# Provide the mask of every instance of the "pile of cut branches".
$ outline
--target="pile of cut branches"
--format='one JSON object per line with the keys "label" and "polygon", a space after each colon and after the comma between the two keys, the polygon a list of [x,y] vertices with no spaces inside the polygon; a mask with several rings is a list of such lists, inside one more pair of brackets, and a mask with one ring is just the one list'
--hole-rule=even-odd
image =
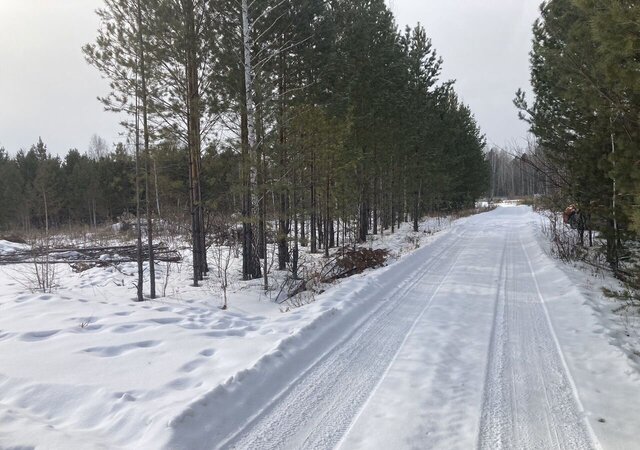
{"label": "pile of cut branches", "polygon": [[386,249],[373,249],[358,247],[356,248],[341,249],[336,255],[335,259],[327,264],[323,270],[322,282],[329,282],[359,274],[368,269],[384,267],[390,252]]}
{"label": "pile of cut branches", "polygon": [[[302,270],[303,274],[300,278],[287,278],[283,284],[277,298],[278,303],[289,301],[304,292],[323,293],[322,286],[363,272],[368,269],[383,267],[386,263],[390,253],[388,249],[372,249],[364,247],[356,247],[354,248],[343,248],[337,251],[333,257],[326,261],[320,270]],[[293,301],[292,306],[302,306]]]}
{"label": "pile of cut branches", "polygon": [[[133,244],[123,246],[93,247],[70,247],[55,248],[44,246],[35,246],[30,249],[17,251],[5,254],[0,254],[0,265],[29,263],[47,257],[47,264],[78,263],[101,265],[114,264],[137,261],[137,247]],[[154,260],[162,262],[181,262],[181,254],[175,250],[170,249],[165,245],[154,245]],[[142,252],[143,259],[148,259],[148,249],[143,245]]]}

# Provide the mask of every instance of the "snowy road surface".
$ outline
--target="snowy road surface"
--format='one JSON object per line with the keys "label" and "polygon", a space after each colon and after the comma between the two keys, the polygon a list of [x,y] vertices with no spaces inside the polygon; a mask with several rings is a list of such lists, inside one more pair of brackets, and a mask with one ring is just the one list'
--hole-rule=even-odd
{"label": "snowy road surface", "polygon": [[[180,418],[170,448],[301,449],[457,449],[575,449],[608,448],[636,448],[632,424],[619,424],[616,434],[592,428],[605,422],[585,407],[571,369],[572,364],[587,387],[586,395],[593,410],[606,404],[593,386],[611,381],[629,387],[629,379],[614,370],[625,365],[622,360],[591,362],[589,351],[597,352],[606,347],[606,341],[583,335],[579,345],[566,340],[572,357],[569,364],[557,332],[579,334],[593,318],[574,287],[541,249],[536,237],[536,217],[526,208],[502,208],[471,218],[432,244],[393,265],[360,295],[367,297],[367,308],[335,320],[334,328],[312,336],[312,348],[295,348],[282,364],[247,374],[246,385],[258,385],[254,393],[235,398],[232,391],[195,405],[191,415],[200,415],[217,404],[226,406],[198,426],[185,424],[187,417]],[[551,302],[577,303],[577,309],[561,318],[553,317]],[[609,364],[609,380],[598,378]]]}

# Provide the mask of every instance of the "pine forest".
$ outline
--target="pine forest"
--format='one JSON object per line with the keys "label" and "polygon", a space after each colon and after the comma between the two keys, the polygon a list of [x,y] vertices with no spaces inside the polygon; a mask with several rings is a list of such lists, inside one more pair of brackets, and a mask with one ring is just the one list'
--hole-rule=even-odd
{"label": "pine forest", "polygon": [[208,271],[207,250],[213,241],[233,229],[241,238],[244,279],[267,278],[267,244],[277,245],[277,269],[296,272],[299,246],[309,246],[310,252],[328,252],[332,248],[366,242],[368,234],[378,234],[412,220],[417,231],[418,221],[425,213],[469,208],[486,192],[489,174],[484,155],[485,140],[470,110],[458,99],[452,81],[440,80],[441,60],[422,26],[400,30],[384,1],[261,0],[252,2],[191,0],[107,0],[98,14],[102,23],[95,41],[82,48],[87,61],[108,80],[112,89],[99,98],[106,109],[120,114],[127,136],[113,147],[95,135],[86,154],[72,148],[64,157],[53,156],[41,140],[10,159],[6,151],[0,154],[2,203],[9,206],[0,212],[0,227],[25,230],[114,223],[125,217],[138,218],[147,231],[139,243],[153,251],[153,222],[169,221],[185,233],[192,245],[193,281],[196,286]]}

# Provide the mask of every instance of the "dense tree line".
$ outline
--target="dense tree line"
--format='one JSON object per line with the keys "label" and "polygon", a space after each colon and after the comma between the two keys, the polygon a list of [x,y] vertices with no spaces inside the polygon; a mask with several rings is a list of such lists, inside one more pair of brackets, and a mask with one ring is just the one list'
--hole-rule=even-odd
{"label": "dense tree line", "polygon": [[[135,217],[135,153],[120,142],[111,150],[103,143],[97,147],[91,143],[88,151],[82,153],[76,149],[69,150],[64,158],[52,155],[40,138],[27,152],[21,150],[11,158],[4,148],[0,148],[0,203],[4,206],[0,211],[0,230],[24,232],[44,228],[45,220],[45,195],[47,199],[48,220],[53,228],[64,230],[84,225],[92,227],[124,221],[132,222]],[[150,163],[150,196],[154,217],[178,222],[185,221],[185,213],[188,209],[188,162],[185,149],[169,143],[164,143],[155,147]],[[234,198],[233,181],[237,176],[239,159],[230,149],[219,153],[206,151],[203,156],[203,170],[206,175],[205,189],[209,196],[205,199],[211,210],[232,211],[237,210],[237,202]]]}
{"label": "dense tree line", "polygon": [[[297,273],[299,245],[308,245],[314,253],[347,243],[364,242],[369,234],[395,229],[399,224],[412,219],[415,229],[422,214],[468,207],[486,191],[490,175],[483,151],[486,142],[469,108],[460,102],[451,83],[438,81],[442,63],[421,26],[399,30],[384,0],[253,0],[208,2],[204,0],[108,0],[98,13],[102,23],[95,42],[83,48],[87,59],[111,82],[111,90],[102,100],[107,109],[125,114],[125,127],[130,133],[128,149],[94,158],[70,152],[65,160],[47,157],[61,174],[73,173],[74,167],[88,164],[92,168],[76,170],[83,176],[98,171],[73,186],[81,202],[62,200],[55,219],[60,223],[65,219],[95,223],[111,219],[125,211],[144,213],[151,217],[191,218],[195,284],[207,272],[206,235],[211,231],[208,218],[217,214],[242,224],[243,274],[246,280],[266,275],[266,244],[276,241],[278,267]],[[33,210],[8,214],[11,220],[21,217],[33,224]],[[115,185],[121,188],[120,197],[105,188]],[[119,160],[124,166],[107,176]],[[65,174],[58,183],[73,183]],[[18,160],[6,164],[20,167]]]}
{"label": "dense tree line", "polygon": [[4,229],[17,229],[27,231],[33,228],[43,228],[47,219],[53,227],[61,227],[70,224],[87,224],[94,225],[115,219],[131,209],[133,198],[133,181],[130,175],[133,170],[133,161],[123,145],[118,145],[114,151],[95,159],[74,149],[69,151],[63,159],[50,153],[40,138],[28,151],[20,150],[12,159],[4,149],[0,149],[0,202],[3,206],[0,210],[0,227]]}
{"label": "dense tree line", "polygon": [[617,269],[624,241],[636,238],[640,227],[638,202],[640,198],[640,60],[637,55],[640,32],[640,4],[630,0],[551,0],[542,4],[540,18],[534,26],[534,44],[531,56],[532,74],[535,101],[530,107],[520,92],[516,101],[544,150],[550,165],[550,177],[565,201],[576,205],[606,240],[608,261]]}

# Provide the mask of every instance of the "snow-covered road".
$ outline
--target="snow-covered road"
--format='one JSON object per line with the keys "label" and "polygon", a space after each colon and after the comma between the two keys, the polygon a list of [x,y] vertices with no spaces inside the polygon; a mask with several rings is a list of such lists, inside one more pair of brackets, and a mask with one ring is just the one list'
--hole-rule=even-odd
{"label": "snow-covered road", "polygon": [[[390,449],[471,448],[494,449],[588,449],[601,447],[600,433],[607,443],[633,449],[633,422],[617,424],[615,434],[605,430],[593,431],[594,423],[601,425],[594,409],[603,404],[592,386],[611,381],[633,388],[633,382],[617,371],[595,382],[597,363],[584,365],[589,359],[587,345],[595,353],[608,345],[604,339],[593,341],[593,336],[583,336],[583,346],[571,342],[566,330],[576,334],[594,324],[587,306],[583,305],[576,290],[567,290],[568,280],[542,250],[537,242],[535,216],[526,208],[501,208],[491,213],[472,217],[442,238],[389,268],[370,291],[364,291],[369,306],[356,314],[347,315],[348,322],[316,334],[317,346],[289,357],[300,360],[290,366],[299,370],[273,370],[278,379],[265,384],[273,389],[269,395],[262,391],[258,399],[240,399],[222,414],[227,419],[204,427],[176,427],[170,448],[305,449]],[[561,324],[571,355],[567,358],[557,332],[558,322],[568,317],[555,318],[547,302],[572,301],[579,305],[569,321]],[[572,365],[585,382],[591,411],[584,408],[579,385],[572,374]],[[624,369],[623,359],[616,359],[615,368]],[[257,376],[270,377],[269,370]]]}
{"label": "snow-covered road", "polygon": [[[167,297],[142,303],[132,302],[134,266],[98,267],[79,273],[59,266],[59,289],[47,294],[29,291],[29,266],[0,266],[0,449],[126,449],[209,450],[216,448],[249,450],[278,449],[590,449],[640,450],[640,362],[636,337],[640,324],[634,312],[618,313],[621,301],[605,298],[600,288],[606,281],[547,256],[548,239],[539,232],[542,218],[527,207],[506,207],[458,220],[426,219],[417,234],[404,227],[393,235],[377,236],[370,245],[391,250],[394,257],[388,266],[340,281],[302,307],[288,309],[265,298],[258,284],[239,283],[232,293],[230,310],[219,310],[215,290],[188,287],[188,269],[172,272]],[[0,252],[11,252],[14,245],[0,240]],[[615,279],[605,283],[615,289]]]}

